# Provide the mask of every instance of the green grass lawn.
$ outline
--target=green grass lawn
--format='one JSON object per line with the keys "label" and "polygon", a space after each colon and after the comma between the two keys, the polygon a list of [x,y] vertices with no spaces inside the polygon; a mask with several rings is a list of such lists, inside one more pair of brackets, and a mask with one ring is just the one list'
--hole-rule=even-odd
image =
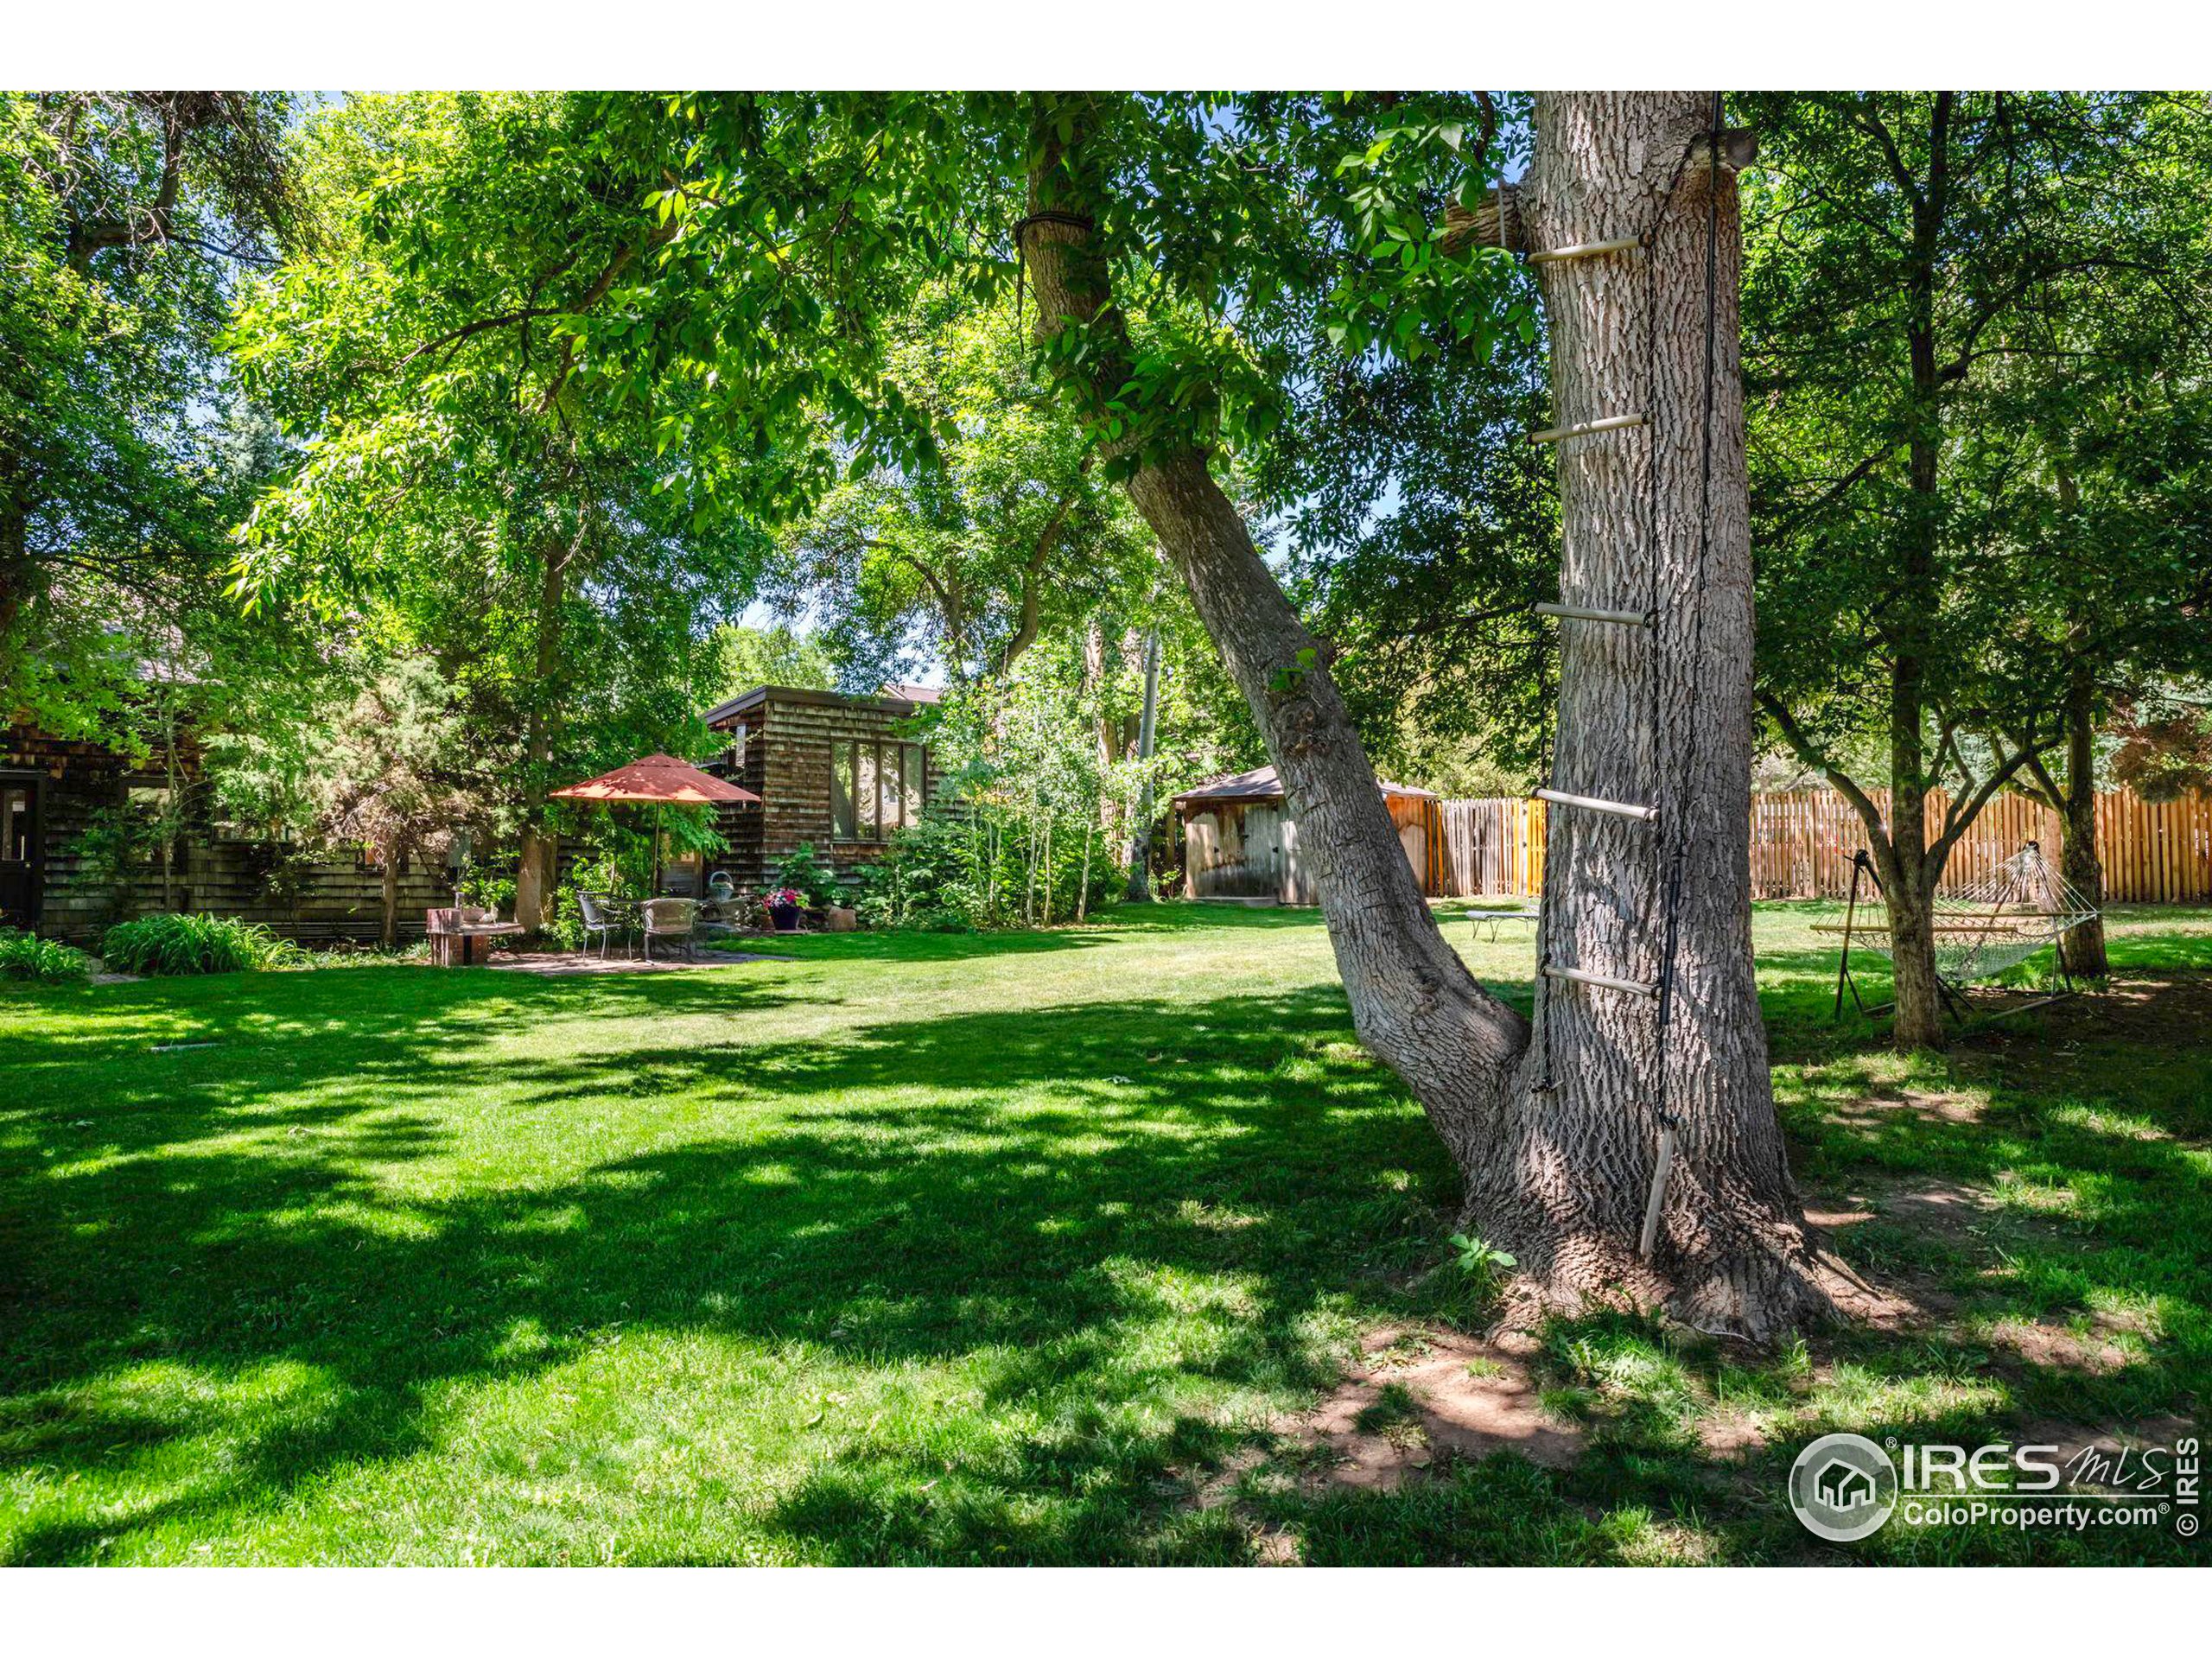
{"label": "green grass lawn", "polygon": [[[2168,1533],[2075,1539],[1891,1526],[1861,1546],[1818,1546],[1788,1512],[1781,1478],[1797,1447],[1832,1427],[1963,1439],[2192,1416],[2212,1353],[2212,914],[2134,911],[2115,930],[2116,995],[1976,1030],[1943,1061],[1895,1060],[1866,1024],[1826,1025],[1831,955],[1806,906],[1763,908],[1758,938],[1794,1167],[1847,1256],[1919,1313],[1764,1354],[1614,1317],[1558,1325],[1522,1357],[1547,1418],[1580,1445],[1571,1467],[1438,1456],[1391,1491],[1347,1487],[1294,1432],[1377,1332],[1479,1328],[1480,1304],[1450,1259],[1452,1171],[1408,1096],[1356,1046],[1317,917],[1173,906],[1038,936],[808,938],[788,963],[566,980],[389,965],[0,994],[0,1560],[14,1562],[1342,1562],[2194,1560]],[[1525,1002],[1529,944],[1474,945],[1451,930],[1482,976]]]}

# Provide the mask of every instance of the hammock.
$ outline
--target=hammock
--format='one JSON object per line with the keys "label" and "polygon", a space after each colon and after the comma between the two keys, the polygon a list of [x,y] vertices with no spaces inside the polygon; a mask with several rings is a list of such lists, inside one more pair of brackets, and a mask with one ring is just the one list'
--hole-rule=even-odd
{"label": "hammock", "polygon": [[[1988,875],[1964,889],[1936,896],[1932,925],[1936,971],[1944,986],[1955,993],[1974,981],[1992,979],[2060,941],[2066,933],[2098,916],[2098,908],[2048,864],[2037,842],[2030,841]],[[1843,924],[1816,924],[1814,931],[1843,934],[1843,957],[1839,969],[1837,1009],[1840,1008],[1852,946],[1887,957],[1892,948],[1885,894],[1863,902],[1859,898],[1859,874],[1872,873],[1864,853],[1856,862],[1850,904]]]}

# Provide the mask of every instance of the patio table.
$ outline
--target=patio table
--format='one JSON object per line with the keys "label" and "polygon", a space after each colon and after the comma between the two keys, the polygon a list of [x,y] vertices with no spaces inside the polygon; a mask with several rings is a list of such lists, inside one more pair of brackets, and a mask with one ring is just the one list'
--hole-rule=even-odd
{"label": "patio table", "polygon": [[431,944],[434,961],[442,967],[477,965],[487,958],[491,938],[518,936],[524,931],[518,923],[499,923],[491,912],[479,912],[464,920],[461,907],[433,908],[427,912],[426,933]]}
{"label": "patio table", "polygon": [[1478,939],[1483,929],[1487,925],[1491,943],[1497,942],[1499,925],[1507,923],[1524,924],[1533,931],[1538,924],[1540,912],[1535,906],[1510,909],[1475,909],[1465,912],[1472,925],[1472,931]]}

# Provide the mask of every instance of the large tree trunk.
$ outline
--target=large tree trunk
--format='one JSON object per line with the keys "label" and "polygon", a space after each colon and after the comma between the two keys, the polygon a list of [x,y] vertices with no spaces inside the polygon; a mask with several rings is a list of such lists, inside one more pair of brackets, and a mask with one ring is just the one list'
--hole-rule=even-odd
{"label": "large tree trunk", "polygon": [[21,657],[17,654],[13,637],[31,586],[32,574],[28,552],[28,512],[7,486],[7,474],[13,468],[0,465],[0,645],[8,648],[8,668],[0,673],[0,690],[11,690]]}
{"label": "large tree trunk", "polygon": [[526,728],[526,750],[531,774],[526,789],[515,902],[515,920],[525,930],[524,939],[533,939],[551,924],[557,873],[558,837],[549,823],[547,770],[550,765],[561,670],[564,606],[569,570],[582,546],[588,505],[581,505],[575,539],[567,543],[549,541],[543,570],[535,640],[535,681]]}
{"label": "large tree trunk", "polygon": [[[1666,869],[1679,850],[1683,860],[1670,1025],[1661,1052],[1653,1001],[1584,983],[1539,977],[1536,1046],[1482,1141],[1469,1187],[1475,1220],[1552,1284],[1660,1294],[1693,1322],[1760,1334],[1826,1308],[1787,1170],[1752,970],[1749,867],[1752,614],[1738,328],[1738,213],[1733,173],[1685,149],[1710,124],[1707,94],[1559,94],[1537,100],[1535,168],[1517,205],[1532,248],[1590,243],[1655,227],[1643,253],[1547,263],[1540,268],[1550,321],[1556,423],[1643,413],[1648,425],[1561,442],[1562,599],[1601,609],[1642,610],[1658,569],[1659,629],[1563,621],[1554,785],[1567,792],[1660,808],[1656,825],[1559,805],[1549,814],[1541,952],[1544,962],[1649,984],[1661,977]],[[1638,1260],[1636,1245],[1661,1133],[1655,1090],[1662,1069],[1681,1144],[1651,1262]],[[1709,543],[1699,585],[1709,210],[1717,209]]]}
{"label": "large tree trunk", "polygon": [[1923,724],[1927,711],[1926,674],[1938,601],[1935,569],[1941,530],[1942,382],[1937,361],[1935,315],[1937,251],[1947,205],[1947,101],[1940,105],[1931,138],[1929,188],[1915,206],[1911,270],[1906,297],[1909,365],[1912,387],[1908,448],[1910,491],[1901,531],[1900,565],[1891,607],[1889,705],[1891,819],[1889,828],[1894,890],[1889,895],[1896,1006],[1891,1043],[1900,1052],[1939,1048],[1945,1043],[1939,987],[1935,970],[1934,897],[1944,853],[1929,857],[1925,813],[1927,791],[1935,781],[1927,772]]}
{"label": "large tree trunk", "polygon": [[1916,874],[1890,885],[1887,905],[1895,1008],[1892,1045],[1901,1052],[1939,1048],[1944,1044],[1942,996],[1935,950],[1933,899]]}
{"label": "large tree trunk", "polygon": [[[539,823],[528,823],[521,831],[515,902],[515,919],[525,931],[525,938],[534,938],[551,925],[559,849],[559,836]],[[541,804],[533,810],[543,810]]]}
{"label": "large tree trunk", "polygon": [[399,850],[394,843],[382,849],[380,877],[380,940],[385,950],[395,948],[397,941],[398,880]]}
{"label": "large tree trunk", "polygon": [[[1945,1042],[1942,995],[1935,964],[1934,899],[1942,867],[1929,854],[1926,818],[1927,798],[1921,767],[1921,743],[1917,722],[1905,726],[1893,712],[1891,813],[1886,847],[1878,842],[1875,850],[1885,887],[1895,1001],[1891,1045],[1901,1052],[1940,1048]],[[1916,689],[1910,694],[1917,709]]]}
{"label": "large tree trunk", "polygon": [[[2070,672],[2066,704],[2067,777],[2063,795],[2062,876],[2101,913],[2102,904],[2101,866],[2096,842],[2096,794],[2094,761],[2095,688],[2088,664],[2078,658]],[[2102,979],[2110,973],[2101,913],[2066,933],[2061,943],[2061,957],[2067,972],[2081,978]],[[2085,651],[2088,645],[2082,630],[2077,631],[2077,649]]]}
{"label": "large tree trunk", "polygon": [[[1674,1027],[1663,1057],[1682,1143],[1652,1262],[1638,1259],[1638,1236],[1659,1135],[1651,1098],[1658,1063],[1651,1001],[1583,987],[1539,987],[1548,1055],[1530,1052],[1526,1022],[1478,986],[1441,936],[1413,874],[1329,669],[1195,447],[1147,455],[1128,484],[1257,719],[1317,868],[1322,904],[1357,1030],[1414,1092],[1467,1178],[1468,1224],[1518,1256],[1526,1286],[1546,1304],[1572,1307],[1590,1296],[1665,1304],[1694,1323],[1764,1338],[1828,1307],[1788,1181],[1753,982],[1749,936],[1750,590],[1736,321],[1736,213],[1732,181],[1724,178],[1712,541],[1701,660],[1691,654],[1705,345],[1706,178],[1675,163],[1707,124],[1704,94],[1567,94],[1540,99],[1535,199],[1523,210],[1547,245],[1613,238],[1660,221],[1649,261],[1599,258],[1553,268],[1547,276],[1561,419],[1648,410],[1651,427],[1580,440],[1561,460],[1567,593],[1592,606],[1637,608],[1650,583],[1650,464],[1656,458],[1662,594],[1668,617],[1656,688],[1643,633],[1571,623],[1559,734],[1564,775],[1579,791],[1659,803],[1688,845]],[[1548,870],[1545,948],[1554,961],[1646,981],[1658,973],[1658,866],[1650,832],[1561,814]],[[1027,245],[1045,333],[1077,319],[1112,327],[1106,275],[1085,227],[1095,213],[1079,154],[1065,156],[1049,121],[1040,123]],[[1110,353],[1092,357],[1089,392],[1102,404],[1127,377]],[[1665,713],[1656,758],[1648,742],[1654,690]]]}

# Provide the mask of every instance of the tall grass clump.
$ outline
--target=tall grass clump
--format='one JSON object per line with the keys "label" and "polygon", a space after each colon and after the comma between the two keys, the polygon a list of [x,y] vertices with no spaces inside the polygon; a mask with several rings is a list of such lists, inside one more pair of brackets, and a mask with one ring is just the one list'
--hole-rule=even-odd
{"label": "tall grass clump", "polygon": [[207,914],[175,913],[149,916],[115,925],[105,934],[100,950],[110,969],[143,975],[202,975],[296,965],[306,959],[297,946],[276,936],[266,925]]}
{"label": "tall grass clump", "polygon": [[55,940],[44,938],[10,928],[0,928],[0,978],[17,979],[53,984],[86,979],[91,970],[91,960],[82,952]]}

